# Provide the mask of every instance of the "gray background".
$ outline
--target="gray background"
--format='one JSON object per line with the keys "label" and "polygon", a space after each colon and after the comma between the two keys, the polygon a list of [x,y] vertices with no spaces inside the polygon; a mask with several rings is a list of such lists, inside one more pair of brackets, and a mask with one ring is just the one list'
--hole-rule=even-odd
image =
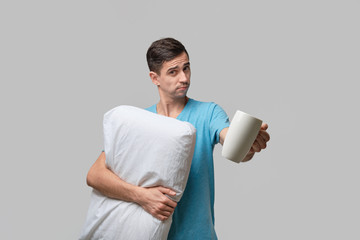
{"label": "gray background", "polygon": [[246,164],[235,164],[221,157],[221,145],[215,148],[216,182],[216,229],[220,239],[359,239],[360,209],[358,148],[359,138],[359,100],[358,89],[360,56],[359,1],[308,0],[294,1],[100,1],[4,1],[0,1],[0,12],[1,144],[2,156],[0,172],[1,195],[0,214],[0,239],[76,239],[84,222],[89,201],[90,188],[85,183],[86,173],[102,150],[102,117],[107,110],[122,104],[147,107],[158,101],[158,95],[148,76],[145,53],[152,41],[169,36],[179,39],[189,50],[192,67],[192,84],[188,96],[199,100],[213,101],[221,105],[231,118],[237,108],[267,121],[272,138],[268,149]]}

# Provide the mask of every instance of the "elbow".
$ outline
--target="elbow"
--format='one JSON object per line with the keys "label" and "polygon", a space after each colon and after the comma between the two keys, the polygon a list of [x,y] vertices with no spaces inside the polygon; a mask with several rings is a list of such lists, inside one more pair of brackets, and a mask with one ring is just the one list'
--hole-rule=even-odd
{"label": "elbow", "polygon": [[97,189],[97,186],[101,183],[99,183],[102,178],[104,171],[103,171],[106,167],[105,160],[105,156],[104,151],[90,168],[86,177],[86,182],[88,186],[93,188]]}
{"label": "elbow", "polygon": [[88,173],[86,177],[86,184],[90,187],[94,188],[94,184],[95,182],[94,178],[93,169],[91,168]]}

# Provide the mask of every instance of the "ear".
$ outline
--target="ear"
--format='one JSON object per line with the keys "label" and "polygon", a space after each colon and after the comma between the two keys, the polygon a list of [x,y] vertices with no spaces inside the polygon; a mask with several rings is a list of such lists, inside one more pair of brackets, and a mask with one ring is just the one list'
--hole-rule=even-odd
{"label": "ear", "polygon": [[149,73],[149,75],[153,83],[158,86],[160,85],[159,78],[158,74],[152,71]]}

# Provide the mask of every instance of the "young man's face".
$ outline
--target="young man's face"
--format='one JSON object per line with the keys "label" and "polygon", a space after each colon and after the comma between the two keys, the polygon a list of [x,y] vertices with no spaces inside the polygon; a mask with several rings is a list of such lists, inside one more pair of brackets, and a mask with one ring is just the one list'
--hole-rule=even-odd
{"label": "young man's face", "polygon": [[159,89],[160,96],[173,99],[178,98],[183,98],[186,96],[188,89],[190,85],[190,78],[191,76],[190,63],[187,55],[184,51],[182,54],[169,61],[163,63],[162,67],[159,74],[152,72],[150,73],[153,83],[157,85]]}

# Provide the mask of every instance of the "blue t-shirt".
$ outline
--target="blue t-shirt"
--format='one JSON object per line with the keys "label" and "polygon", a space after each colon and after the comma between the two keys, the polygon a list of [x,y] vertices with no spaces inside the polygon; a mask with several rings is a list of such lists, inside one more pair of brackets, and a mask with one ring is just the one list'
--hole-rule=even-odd
{"label": "blue t-shirt", "polygon": [[[176,119],[191,123],[196,129],[196,143],[189,176],[187,184],[184,193],[173,214],[173,219],[168,238],[170,240],[183,240],[187,239],[196,240],[205,240],[217,239],[214,227],[214,176],[213,153],[214,146],[218,143],[221,130],[229,126],[229,120],[227,115],[223,109],[217,104],[210,102],[202,102],[191,99],[190,98],[186,105]],[[156,104],[146,109],[157,114]]]}

